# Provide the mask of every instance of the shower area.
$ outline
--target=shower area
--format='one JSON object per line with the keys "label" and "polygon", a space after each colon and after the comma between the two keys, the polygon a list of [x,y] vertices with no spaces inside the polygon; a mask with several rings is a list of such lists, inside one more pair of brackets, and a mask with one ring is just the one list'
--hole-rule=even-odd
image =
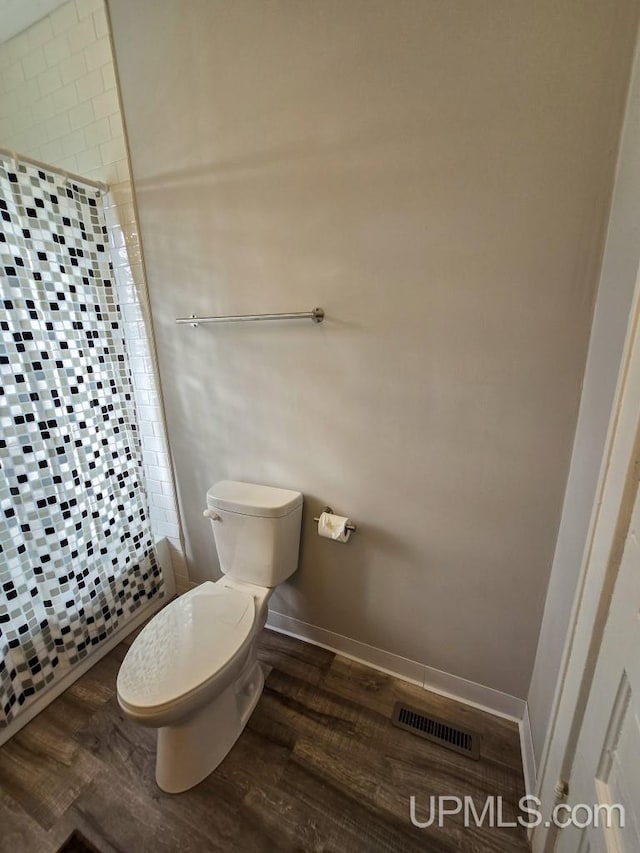
{"label": "shower area", "polygon": [[[38,21],[18,20],[19,31],[0,44],[0,460],[0,744],[6,740],[107,651],[174,594],[174,571],[183,587],[180,532],[144,300],[146,290],[104,3],[82,0],[52,3],[54,10]],[[41,56],[48,66],[29,76]],[[60,88],[45,95],[53,80]]]}

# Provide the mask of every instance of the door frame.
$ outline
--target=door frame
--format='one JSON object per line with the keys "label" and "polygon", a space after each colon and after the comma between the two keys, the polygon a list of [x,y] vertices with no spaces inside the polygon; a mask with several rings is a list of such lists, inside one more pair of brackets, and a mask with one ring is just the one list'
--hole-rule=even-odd
{"label": "door frame", "polygon": [[589,694],[629,525],[640,474],[640,268],[637,275],[624,348],[583,558],[549,726],[542,756],[537,794],[542,804],[543,822],[530,833],[533,853],[552,853],[559,830],[544,825],[553,808],[563,797],[560,788],[570,777],[577,741]]}

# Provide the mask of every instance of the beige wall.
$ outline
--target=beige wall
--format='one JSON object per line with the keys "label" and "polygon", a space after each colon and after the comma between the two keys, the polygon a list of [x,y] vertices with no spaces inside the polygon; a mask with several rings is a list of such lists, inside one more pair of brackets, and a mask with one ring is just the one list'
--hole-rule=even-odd
{"label": "beige wall", "polygon": [[[193,581],[218,570],[210,531],[201,514],[208,485],[225,476],[297,488],[307,495],[300,570],[271,602],[277,611],[518,696],[527,694],[571,449],[630,47],[627,43],[632,2],[371,0],[309,2],[109,0],[168,417]],[[304,310],[319,304],[328,312],[325,324],[176,328],[179,315]],[[316,539],[311,516],[326,502],[358,521],[359,530],[347,547]]]}

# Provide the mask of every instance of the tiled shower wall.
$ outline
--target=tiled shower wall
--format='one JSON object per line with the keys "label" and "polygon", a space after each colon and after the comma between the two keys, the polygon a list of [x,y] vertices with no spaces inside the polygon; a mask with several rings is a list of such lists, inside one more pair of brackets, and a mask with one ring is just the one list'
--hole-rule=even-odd
{"label": "tiled shower wall", "polygon": [[106,15],[102,0],[71,0],[35,24],[0,46],[0,146],[109,184],[110,191],[106,200],[106,215],[117,286],[123,312],[140,423],[152,527],[156,539],[167,538],[178,592],[188,588],[178,511],[167,447],[150,332],[147,291],[132,192],[130,175]]}

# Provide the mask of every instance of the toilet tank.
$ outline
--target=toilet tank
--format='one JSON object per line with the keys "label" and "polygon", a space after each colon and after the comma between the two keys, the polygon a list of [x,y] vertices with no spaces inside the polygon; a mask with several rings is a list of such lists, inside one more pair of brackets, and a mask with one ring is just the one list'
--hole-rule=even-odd
{"label": "toilet tank", "polygon": [[229,480],[215,483],[207,492],[207,504],[222,572],[236,580],[264,587],[276,587],[297,570],[303,499],[301,492]]}

